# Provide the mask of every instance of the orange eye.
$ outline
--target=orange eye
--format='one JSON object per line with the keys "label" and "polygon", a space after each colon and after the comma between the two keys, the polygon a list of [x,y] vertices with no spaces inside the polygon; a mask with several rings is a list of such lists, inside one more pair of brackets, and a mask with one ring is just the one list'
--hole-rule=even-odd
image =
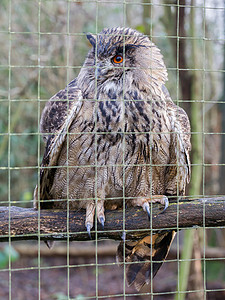
{"label": "orange eye", "polygon": [[117,64],[120,63],[124,62],[123,61],[123,57],[121,55],[117,55],[113,58],[113,62]]}

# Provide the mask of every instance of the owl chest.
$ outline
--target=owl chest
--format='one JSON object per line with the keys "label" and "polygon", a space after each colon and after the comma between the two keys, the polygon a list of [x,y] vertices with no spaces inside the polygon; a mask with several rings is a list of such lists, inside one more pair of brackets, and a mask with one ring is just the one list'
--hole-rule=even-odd
{"label": "owl chest", "polygon": [[[82,113],[73,125],[71,130],[75,135],[71,137],[71,149],[74,142],[77,148],[83,153],[78,157],[89,161],[95,159],[103,164],[113,160],[115,164],[118,160],[118,154],[126,160],[142,160],[146,163],[153,161],[158,164],[161,162],[165,163],[166,158],[169,156],[170,134],[170,125],[166,117],[164,112],[159,113],[150,105],[146,105],[145,101],[120,101],[108,100],[102,101],[98,100],[97,105],[95,101],[89,102],[84,108]],[[78,138],[78,133],[81,133]]]}
{"label": "owl chest", "polygon": [[[58,164],[65,167],[57,170],[57,182],[61,182],[60,179],[68,176],[68,165],[69,167],[69,178],[71,182],[75,182],[76,189],[71,192],[74,197],[82,197],[79,193],[83,193],[84,187],[88,186],[88,190],[92,191],[95,183],[97,165],[97,180],[99,187],[113,184],[110,190],[123,191],[124,183],[128,195],[132,195],[140,192],[147,188],[153,187],[153,193],[162,189],[165,171],[165,166],[168,162],[169,154],[169,135],[167,136],[164,129],[163,135],[156,125],[156,120],[142,116],[137,123],[128,113],[124,113],[124,118],[122,118],[122,109],[117,111],[115,105],[114,111],[101,108],[96,112],[93,107],[86,110],[81,114],[71,126],[69,136],[59,158]],[[64,191],[65,184],[59,189]],[[113,118],[119,118],[119,121],[113,120]],[[123,181],[125,173],[125,182]]]}

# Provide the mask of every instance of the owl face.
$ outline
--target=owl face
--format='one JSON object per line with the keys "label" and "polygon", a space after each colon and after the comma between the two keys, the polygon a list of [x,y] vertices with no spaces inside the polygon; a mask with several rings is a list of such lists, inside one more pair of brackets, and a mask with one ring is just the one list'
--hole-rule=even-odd
{"label": "owl face", "polygon": [[113,28],[111,29],[106,29],[96,36],[88,34],[87,37],[92,45],[93,47],[90,53],[89,52],[89,57],[93,57],[93,64],[96,68],[95,75],[98,81],[104,81],[108,79],[116,80],[120,80],[123,75],[127,75],[131,72],[138,68],[143,69],[149,68],[147,67],[145,55],[149,54],[149,50],[152,46],[152,44],[148,38],[140,33],[132,29],[128,28]]}
{"label": "owl face", "polygon": [[89,52],[82,71],[78,79],[78,84],[81,83],[89,81],[89,82],[85,88],[89,89],[97,86],[99,92],[107,92],[112,90],[118,94],[125,92],[135,86],[140,90],[146,90],[147,94],[151,90],[153,85],[155,84],[159,87],[160,83],[164,84],[167,79],[167,72],[159,49],[150,41],[148,37],[137,31],[130,28],[125,28],[115,27],[117,28],[105,29],[97,35],[87,34],[87,37],[93,47]]}

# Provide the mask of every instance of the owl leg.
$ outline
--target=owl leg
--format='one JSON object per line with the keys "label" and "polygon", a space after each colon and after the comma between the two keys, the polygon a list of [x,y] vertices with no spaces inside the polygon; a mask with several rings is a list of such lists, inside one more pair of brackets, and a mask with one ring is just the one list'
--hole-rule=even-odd
{"label": "owl leg", "polygon": [[104,214],[104,202],[103,200],[99,200],[97,203],[97,207],[94,202],[89,202],[86,208],[86,218],[85,225],[87,229],[87,231],[91,239],[91,234],[90,232],[93,226],[94,220],[95,211],[95,207],[96,207],[96,211],[98,220],[104,230],[105,215]]}
{"label": "owl leg", "polygon": [[168,198],[164,195],[154,195],[150,198],[138,197],[138,198],[132,201],[132,205],[135,206],[140,206],[142,207],[144,211],[146,211],[150,219],[150,207],[149,203],[159,203],[165,206],[162,212],[164,212],[168,207],[169,203]]}

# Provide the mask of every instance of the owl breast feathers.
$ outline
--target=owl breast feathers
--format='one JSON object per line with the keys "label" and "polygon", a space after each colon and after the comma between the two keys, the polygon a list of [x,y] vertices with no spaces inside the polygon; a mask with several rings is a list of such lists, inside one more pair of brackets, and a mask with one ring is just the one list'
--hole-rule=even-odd
{"label": "owl breast feathers", "polygon": [[[123,206],[125,202],[127,206],[141,206],[149,214],[149,202],[160,202],[167,208],[169,196],[184,196],[186,186],[190,178],[190,169],[189,152],[191,147],[190,142],[190,127],[188,118],[184,110],[174,104],[164,84],[167,79],[167,71],[160,50],[150,41],[148,37],[130,28],[118,28],[105,29],[98,35],[87,34],[92,47],[77,78],[70,82],[67,87],[59,92],[48,101],[42,113],[40,124],[40,129],[46,144],[40,175],[40,182],[35,189],[34,196],[36,209],[40,199],[40,208],[55,208],[66,209],[69,204],[70,209],[86,208],[86,218],[85,225],[89,234],[93,225],[95,213],[99,222],[104,226],[105,219],[104,208],[114,209]],[[168,231],[145,237],[142,241],[133,241],[121,242],[117,254],[119,261],[129,262],[126,267],[127,281],[139,290],[144,284],[149,282],[151,270],[150,260],[153,261],[153,277],[165,258],[174,236],[174,232]],[[131,265],[132,261],[139,262]]]}

